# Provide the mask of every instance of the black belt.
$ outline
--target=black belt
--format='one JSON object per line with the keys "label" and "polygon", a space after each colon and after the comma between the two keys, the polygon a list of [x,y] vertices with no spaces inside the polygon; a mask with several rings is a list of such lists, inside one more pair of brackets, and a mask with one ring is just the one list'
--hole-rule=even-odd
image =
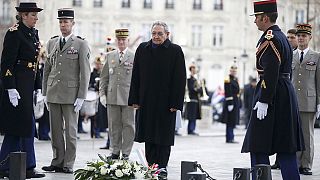
{"label": "black belt", "polygon": [[36,64],[35,62],[31,62],[22,60],[17,60],[17,63],[15,64],[19,65],[24,66],[31,69],[35,70]]}
{"label": "black belt", "polygon": [[[290,79],[290,73],[280,73],[279,76],[279,78]],[[262,79],[263,79],[264,75],[265,74],[259,74],[259,78]]]}

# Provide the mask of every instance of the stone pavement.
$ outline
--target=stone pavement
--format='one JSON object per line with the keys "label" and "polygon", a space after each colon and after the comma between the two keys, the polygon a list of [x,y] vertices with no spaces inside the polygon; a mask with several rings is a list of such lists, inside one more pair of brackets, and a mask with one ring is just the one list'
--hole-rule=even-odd
{"label": "stone pavement", "polygon": [[[234,167],[250,167],[249,154],[240,154],[241,147],[245,132],[243,126],[239,126],[235,131],[236,136],[235,139],[241,143],[237,144],[225,144],[225,124],[217,123],[212,124],[210,119],[204,120],[198,121],[197,130],[200,134],[200,136],[189,136],[185,135],[181,136],[176,136],[175,146],[173,147],[169,163],[168,170],[169,175],[168,180],[180,180],[180,167],[181,161],[196,161],[214,178],[220,180],[231,180]],[[102,150],[98,149],[105,144],[105,139],[91,139],[88,134],[80,134],[80,139],[78,142],[77,157],[74,168],[76,169],[84,167],[86,162],[94,159],[98,159],[97,153],[109,155],[110,151],[108,150]],[[35,141],[37,163],[37,170],[42,171],[41,167],[49,164],[52,157],[52,152],[50,142],[46,141]],[[313,176],[301,176],[301,180],[320,180],[320,129],[315,129],[315,156],[314,161]],[[74,179],[73,175],[58,173],[46,173],[46,177],[41,180],[70,180]],[[131,159],[137,159],[136,150],[143,150],[145,144],[134,143],[133,152]],[[279,180],[282,178],[279,170],[272,171],[274,180]],[[187,121],[183,121],[183,127],[180,131],[182,134],[186,132]],[[85,130],[89,130],[90,125],[85,123]],[[273,156],[270,158],[272,163],[275,161]],[[2,137],[0,137],[0,142],[2,142]]]}

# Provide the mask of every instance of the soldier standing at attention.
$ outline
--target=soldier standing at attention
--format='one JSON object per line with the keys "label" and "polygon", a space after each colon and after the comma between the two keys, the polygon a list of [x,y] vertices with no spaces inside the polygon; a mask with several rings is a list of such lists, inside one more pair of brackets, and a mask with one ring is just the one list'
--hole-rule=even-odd
{"label": "soldier standing at attention", "polygon": [[128,29],[116,29],[115,32],[118,49],[107,53],[105,64],[100,76],[100,100],[103,105],[107,105],[108,125],[112,150],[112,154],[107,158],[114,159],[118,159],[121,152],[123,160],[128,160],[133,146],[135,129],[134,126],[134,109],[132,106],[128,106],[128,100],[134,57],[134,53],[128,49],[129,40],[128,37],[129,33]]}
{"label": "soldier standing at attention", "polygon": [[236,125],[236,124],[239,120],[240,114],[239,108],[240,109],[239,95],[240,91],[238,80],[236,76],[237,72],[237,67],[235,64],[230,67],[230,71],[229,76],[225,79],[224,83],[225,97],[225,104],[224,102],[222,121],[227,124],[226,125],[226,143],[237,143],[239,142],[234,141],[234,129]]}
{"label": "soldier standing at attention", "polygon": [[[254,2],[254,7],[255,23],[259,30],[263,32],[262,36],[258,42],[256,56],[256,66],[259,76],[259,81],[256,88],[253,101],[254,106],[241,152],[245,153],[250,152],[251,162],[251,168],[258,164],[270,164],[269,156],[277,153],[277,159],[279,160],[281,172],[283,180],[300,180],[297,164],[296,152],[304,150],[304,146],[300,121],[299,111],[295,91],[290,79],[293,52],[289,43],[285,35],[277,25],[275,24],[278,16],[276,0],[266,0],[264,1],[258,1]],[[256,180],[256,175],[252,174],[253,180]]]}
{"label": "soldier standing at attention", "polygon": [[298,47],[293,56],[292,69],[292,79],[293,85],[295,89],[298,101],[299,108],[301,120],[301,125],[306,149],[305,151],[299,152],[297,154],[299,169],[300,174],[308,175],[312,175],[312,168],[314,153],[314,125],[316,118],[319,118],[320,112],[320,54],[312,50],[308,47],[310,41],[312,37],[311,34],[312,29],[311,25],[307,24],[298,24],[297,29]]}
{"label": "soldier standing at attention", "polygon": [[38,68],[37,59],[40,49],[40,45],[38,31],[34,28],[38,19],[38,12],[42,11],[43,9],[37,7],[36,3],[29,2],[27,3],[20,3],[16,9],[18,13],[17,18],[19,22],[10,28],[7,32],[4,38],[3,49],[1,59],[1,75],[0,77],[3,84],[2,99],[0,111],[0,132],[5,134],[0,153],[0,178],[9,177],[9,157],[10,153],[19,151],[26,152],[26,178],[41,178],[46,176],[43,174],[37,173],[34,169],[36,166],[36,162],[34,148],[35,122],[33,108],[33,94],[34,90],[41,94],[41,90],[40,72]]}
{"label": "soldier standing at attention", "polygon": [[48,59],[45,63],[43,79],[43,95],[49,111],[50,121],[53,156],[50,166],[45,166],[41,168],[45,171],[51,171],[69,173],[73,173],[73,167],[76,156],[77,123],[79,112],[87,93],[88,89],[90,74],[90,63],[89,65],[90,51],[87,42],[82,38],[72,34],[72,28],[75,24],[74,19],[74,11],[71,9],[58,9],[58,16],[60,28],[62,35],[53,37],[49,40],[47,47],[48,51]]}

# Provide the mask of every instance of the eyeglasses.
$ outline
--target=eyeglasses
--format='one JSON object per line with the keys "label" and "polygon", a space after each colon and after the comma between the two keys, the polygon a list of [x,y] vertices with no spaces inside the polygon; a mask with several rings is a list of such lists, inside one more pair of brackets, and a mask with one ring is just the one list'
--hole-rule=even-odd
{"label": "eyeglasses", "polygon": [[160,37],[164,35],[164,33],[162,32],[152,32],[152,36],[156,36],[156,35],[160,36]]}

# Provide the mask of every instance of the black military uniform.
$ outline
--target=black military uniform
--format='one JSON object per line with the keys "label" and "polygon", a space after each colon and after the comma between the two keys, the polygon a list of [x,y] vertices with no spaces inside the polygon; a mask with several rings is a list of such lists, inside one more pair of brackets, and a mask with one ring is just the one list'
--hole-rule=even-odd
{"label": "black military uniform", "polygon": [[202,92],[202,89],[197,80],[194,76],[191,75],[190,78],[187,79],[187,83],[188,93],[190,100],[190,102],[187,102],[186,109],[186,119],[188,119],[188,134],[192,135],[196,135],[195,131],[194,133],[196,126],[196,121],[197,119],[201,119],[201,106],[199,98]]}
{"label": "black military uniform", "polygon": [[[238,81],[237,77],[234,76],[230,74],[228,78],[226,78],[224,82],[225,96],[225,100],[223,108],[222,122],[227,124],[226,125],[226,142],[229,143],[235,143],[234,139],[234,135],[233,131],[236,125],[239,120],[240,113],[239,109],[240,107],[239,96],[240,90]],[[236,70],[237,68],[236,66],[232,66],[230,70]],[[227,109],[229,106],[233,106],[232,110]]]}
{"label": "black military uniform", "polygon": [[[259,19],[267,13],[272,13],[276,16],[277,8],[275,0],[254,2],[254,10],[256,17],[256,21],[260,21],[256,26],[263,26],[260,24],[271,25],[264,32],[258,43],[258,48],[256,54],[256,66],[260,79],[255,90],[254,101],[255,107],[252,112],[247,132],[243,143],[242,152],[250,152],[251,158],[251,166],[258,164],[270,164],[268,156],[276,153],[280,163],[282,178],[285,180],[296,180],[300,179],[296,158],[296,152],[304,150],[304,144],[300,124],[300,120],[296,96],[293,86],[290,80],[290,76],[292,63],[292,50],[286,37],[279,27],[270,21],[270,17],[267,22]],[[264,112],[267,105],[267,112],[266,116],[257,113]]]}
{"label": "black military uniform", "polygon": [[[27,167],[27,178],[40,178],[46,176],[43,174],[39,174],[34,171],[36,165],[34,149],[35,121],[33,115],[33,90],[41,88],[40,76],[37,66],[37,58],[39,51],[39,39],[37,29],[27,27],[21,20],[7,31],[4,39],[3,50],[1,58],[1,78],[4,88],[1,105],[0,114],[0,131],[5,134],[0,153],[0,162],[4,160],[3,166],[0,166],[0,176],[8,176],[9,165],[8,161],[4,161],[8,156],[10,152],[21,151],[26,152],[27,156],[26,169]],[[19,7],[16,8],[18,12],[39,12],[43,10],[37,7],[36,3],[20,3]],[[15,90],[19,93],[18,104],[16,107],[10,102],[8,90]]]}

